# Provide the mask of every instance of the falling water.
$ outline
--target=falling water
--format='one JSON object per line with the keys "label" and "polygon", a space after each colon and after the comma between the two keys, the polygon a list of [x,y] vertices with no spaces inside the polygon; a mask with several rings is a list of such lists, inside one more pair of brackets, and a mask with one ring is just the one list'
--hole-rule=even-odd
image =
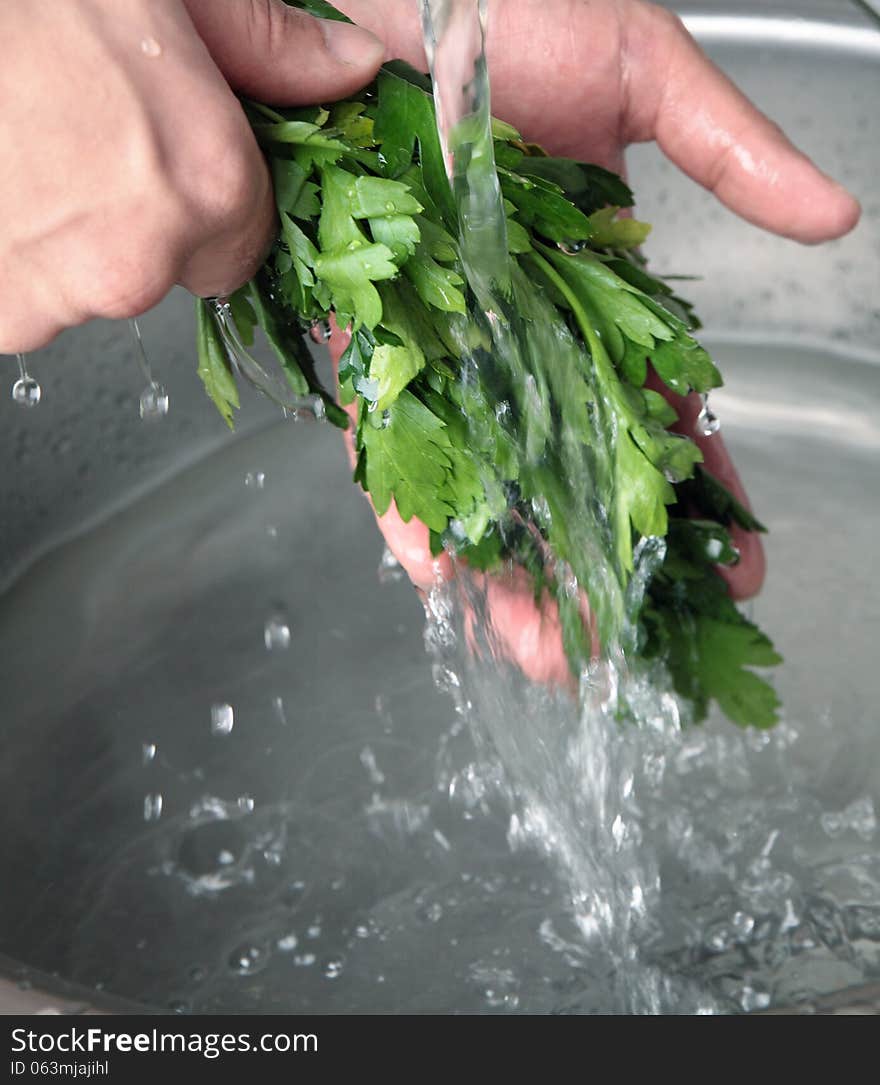
{"label": "falling water", "polygon": [[[442,685],[455,695],[460,713],[471,724],[482,759],[472,779],[499,779],[511,812],[510,845],[536,847],[558,865],[569,885],[572,916],[582,938],[608,955],[618,1009],[656,1013],[663,1001],[658,974],[638,964],[634,947],[645,940],[657,911],[660,883],[656,858],[642,844],[639,780],[646,762],[662,777],[665,748],[679,728],[679,708],[656,674],[630,673],[615,642],[581,677],[578,704],[564,691],[552,692],[526,680],[515,665],[505,662],[508,617],[496,623],[496,587],[459,566],[454,586],[438,586],[428,600],[427,643]],[[537,418],[545,428],[542,449],[551,448],[559,484],[571,486],[580,536],[577,542],[594,579],[611,598],[621,642],[626,643],[626,616],[637,613],[647,580],[663,553],[662,540],[645,540],[628,592],[618,583],[604,535],[602,507],[613,472],[601,419],[597,419],[591,460],[567,431],[573,420],[550,421],[541,414],[546,390],[575,360],[580,347],[557,322],[534,313],[529,339],[521,333],[526,293],[518,294],[518,269],[508,256],[505,212],[494,163],[486,50],[487,10],[486,0],[421,0],[425,46],[434,82],[439,132],[459,215],[462,261],[476,302],[469,316],[490,338],[492,354],[469,355],[463,379],[471,397],[492,403],[492,389],[506,381],[521,423],[509,435],[522,445],[525,461],[540,442],[527,432]],[[641,729],[622,730],[615,716],[622,696],[639,721]],[[542,528],[549,509],[534,507],[535,526]],[[541,351],[535,349],[535,326],[547,328]],[[571,594],[582,590],[573,574],[569,577]],[[460,776],[453,777],[449,787],[463,786]],[[470,413],[483,418],[486,407]]]}

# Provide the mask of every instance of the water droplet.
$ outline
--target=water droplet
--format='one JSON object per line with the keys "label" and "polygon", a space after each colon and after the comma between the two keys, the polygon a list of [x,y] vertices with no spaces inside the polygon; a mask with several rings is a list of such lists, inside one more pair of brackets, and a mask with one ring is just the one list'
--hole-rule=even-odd
{"label": "water droplet", "polygon": [[277,539],[279,535],[279,530],[277,526],[272,524],[266,526],[266,533],[269,538],[273,540]]}
{"label": "water droplet", "polygon": [[293,964],[298,967],[309,967],[315,964],[316,958],[315,954],[308,953],[306,954],[298,955],[293,958]]}
{"label": "water droplet", "polygon": [[707,437],[712,436],[720,430],[721,426],[720,420],[709,407],[708,394],[702,392],[701,396],[702,406],[697,419],[697,429],[700,434]]}
{"label": "water droplet", "polygon": [[173,1013],[182,1015],[190,1013],[190,1006],[185,1000],[171,1000],[168,1005],[169,1010]]}
{"label": "water droplet", "polygon": [[261,471],[249,472],[245,475],[245,485],[251,489],[262,490],[265,486],[266,477],[265,473]]}
{"label": "water droplet", "polygon": [[155,382],[151,382],[142,392],[139,401],[139,411],[141,419],[148,421],[161,419],[168,414],[170,402],[168,394],[163,386]]}
{"label": "water droplet", "polygon": [[276,944],[278,949],[282,952],[292,952],[297,946],[299,941],[297,935],[291,932],[278,940]]}
{"label": "water droplet", "polygon": [[162,48],[159,42],[154,37],[145,37],[140,44],[140,50],[146,57],[153,58],[159,57],[162,53]]}
{"label": "water droplet", "polygon": [[275,615],[266,622],[264,629],[264,641],[267,651],[284,650],[289,648],[291,640],[291,630],[284,617],[280,615]]}
{"label": "water droplet", "polygon": [[211,733],[215,735],[227,735],[232,732],[234,725],[234,711],[231,705],[224,703],[212,704],[210,711],[211,721]]}
{"label": "water droplet", "polygon": [[237,805],[240,811],[244,813],[252,813],[255,807],[255,801],[250,795],[245,794],[238,797],[237,801]]}
{"label": "water droplet", "polygon": [[344,969],[344,959],[340,958],[334,958],[327,961],[324,966],[324,974],[327,979],[333,980],[339,977],[342,973]]}
{"label": "water droplet", "polygon": [[157,751],[157,745],[154,743],[148,743],[146,742],[142,744],[142,763],[146,765],[150,764],[155,759]]}
{"label": "water droplet", "polygon": [[253,975],[263,970],[267,965],[269,958],[268,947],[262,944],[244,944],[233,951],[229,958],[229,970],[238,975]]}
{"label": "water droplet", "polygon": [[385,782],[385,777],[379,768],[373,751],[368,745],[362,749],[360,756],[360,760],[367,772],[371,783],[375,786],[379,786]]}
{"label": "water droplet", "polygon": [[273,698],[272,704],[274,713],[281,724],[286,726],[288,723],[283,697],[277,696]]}
{"label": "water droplet", "polygon": [[378,568],[378,577],[381,584],[385,584],[400,581],[405,575],[404,571],[399,561],[389,548],[385,547],[382,554]]}
{"label": "water droplet", "polygon": [[12,389],[12,399],[17,405],[27,408],[35,408],[41,400],[42,391],[40,385],[28,372],[24,354],[16,354],[19,370],[19,379],[14,382]]}
{"label": "water droplet", "polygon": [[586,247],[587,242],[582,240],[565,240],[557,243],[557,247],[567,255],[576,255]]}
{"label": "water droplet", "polygon": [[146,388],[142,391],[139,401],[139,411],[141,419],[147,421],[159,420],[168,414],[170,401],[167,391],[154,377],[148,361],[137,319],[131,317],[128,322],[135,347],[135,359],[140,370],[147,382]]}
{"label": "water droplet", "polygon": [[328,321],[324,320],[316,320],[311,323],[309,331],[310,338],[316,343],[321,344],[328,342],[332,334],[332,330]]}
{"label": "water droplet", "polygon": [[153,821],[157,821],[161,817],[163,808],[163,796],[158,793],[145,795],[143,803],[143,819],[148,822]]}

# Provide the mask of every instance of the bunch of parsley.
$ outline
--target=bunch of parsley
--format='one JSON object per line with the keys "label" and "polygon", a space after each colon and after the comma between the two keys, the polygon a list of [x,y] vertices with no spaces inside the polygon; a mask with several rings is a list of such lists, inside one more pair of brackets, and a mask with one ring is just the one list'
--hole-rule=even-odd
{"label": "bunch of parsley", "polygon": [[[634,200],[623,180],[598,167],[550,157],[507,125],[493,123],[495,162],[507,216],[509,276],[497,313],[477,305],[463,268],[458,217],[436,131],[433,101],[422,77],[400,65],[388,65],[359,97],[324,108],[278,110],[246,102],[249,119],[272,168],[281,231],[259,274],[227,300],[225,311],[245,346],[261,327],[294,394],[321,397],[328,421],[345,429],[350,419],[316,376],[303,333],[332,314],[353,333],[339,369],[339,402],[357,405],[355,477],[382,515],[393,499],[404,521],[416,516],[428,526],[435,551],[446,545],[471,564],[490,571],[512,560],[532,572],[538,601],[549,590],[559,607],[565,648],[575,675],[590,659],[591,642],[575,583],[585,590],[597,632],[604,644],[629,636],[630,655],[664,661],[679,695],[690,703],[694,720],[703,719],[713,699],[736,724],[769,727],[777,720],[778,701],[772,687],[751,669],[780,662],[769,640],[732,602],[716,566],[738,560],[727,528],[764,529],[704,468],[695,442],[667,430],[677,417],[665,398],[645,386],[649,365],[673,393],[706,392],[722,383],[716,367],[690,333],[698,325],[689,306],[647,268],[636,250],[650,228],[617,214]],[[198,302],[199,371],[208,393],[230,426],[238,400],[235,360],[211,302]],[[644,592],[633,593],[639,554],[652,539],[666,540]]]}

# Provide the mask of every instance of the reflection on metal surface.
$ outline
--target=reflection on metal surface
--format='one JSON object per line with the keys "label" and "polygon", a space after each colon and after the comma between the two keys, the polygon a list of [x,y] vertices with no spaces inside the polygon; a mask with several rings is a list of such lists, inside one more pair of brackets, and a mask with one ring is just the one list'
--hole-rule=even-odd
{"label": "reflection on metal surface", "polygon": [[748,15],[719,15],[694,13],[681,16],[691,34],[704,44],[719,43],[754,43],[762,45],[806,47],[845,51],[851,53],[880,56],[880,31],[865,27],[851,26],[816,20]]}

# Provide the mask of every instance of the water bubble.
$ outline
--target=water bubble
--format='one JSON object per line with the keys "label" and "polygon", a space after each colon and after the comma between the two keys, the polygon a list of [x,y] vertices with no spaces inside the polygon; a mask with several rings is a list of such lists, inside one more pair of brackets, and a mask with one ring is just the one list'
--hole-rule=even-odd
{"label": "water bubble", "polygon": [[273,710],[277,719],[281,724],[286,726],[288,723],[284,702],[282,696],[277,696],[272,699]]}
{"label": "water bubble", "polygon": [[265,486],[266,476],[263,471],[247,472],[244,479],[246,487],[251,489],[262,490]]}
{"label": "water bubble", "polygon": [[143,803],[143,820],[149,822],[159,820],[162,814],[163,806],[163,797],[159,792],[145,795]]}
{"label": "water bubble", "polygon": [[731,925],[736,935],[739,940],[746,940],[753,932],[755,925],[755,921],[753,917],[747,913],[742,911],[736,911],[732,918]]}
{"label": "water bubble", "polygon": [[770,993],[759,987],[746,984],[741,990],[739,998],[740,1005],[745,1012],[752,1012],[765,1009],[770,1005]]}
{"label": "water bubble", "polygon": [[168,393],[163,386],[155,382],[151,382],[141,394],[139,402],[139,411],[141,419],[148,421],[160,419],[168,414],[170,401]]}
{"label": "water bubble", "polygon": [[40,385],[28,372],[24,354],[16,354],[19,370],[19,379],[14,382],[12,389],[12,399],[17,405],[27,408],[35,408],[41,400],[42,391]]}
{"label": "water bubble", "polygon": [[245,794],[238,797],[237,802],[237,806],[240,811],[244,813],[252,813],[255,807],[255,800],[249,795]]}
{"label": "water bubble", "polygon": [[270,956],[268,948],[265,944],[243,944],[231,953],[228,962],[230,971],[239,975],[253,975],[263,970],[266,966]]}
{"label": "water bubble", "polygon": [[312,953],[305,953],[307,954],[298,955],[293,958],[293,964],[298,967],[309,967],[313,966],[316,960],[316,955]]}
{"label": "water bubble", "polygon": [[299,942],[298,937],[292,932],[278,939],[276,944],[278,949],[282,952],[291,952],[298,946]]}
{"label": "water bubble", "polygon": [[271,524],[266,526],[266,533],[268,537],[272,540],[277,540],[279,534],[279,530],[277,525]]}
{"label": "water bubble", "polygon": [[162,54],[162,48],[159,42],[154,38],[150,36],[143,39],[140,44],[140,49],[143,55],[152,59],[157,58]]}
{"label": "water bubble", "polygon": [[432,924],[436,924],[442,919],[444,912],[442,905],[436,901],[430,903],[419,909],[418,914],[419,918],[424,921]]}
{"label": "water bubble", "polygon": [[329,341],[332,334],[332,330],[328,321],[324,320],[316,320],[311,323],[309,330],[310,337],[316,344],[323,344]]}
{"label": "water bubble", "polygon": [[266,622],[264,629],[264,641],[267,651],[284,650],[289,648],[291,641],[291,633],[290,628],[285,619],[279,615],[275,615]]}
{"label": "water bubble", "polygon": [[234,725],[234,711],[231,705],[227,703],[217,703],[212,705],[210,710],[211,724],[211,733],[215,735],[222,736],[228,735],[232,732]]}
{"label": "water bubble", "polygon": [[707,437],[714,435],[720,430],[721,426],[720,421],[709,406],[708,394],[702,392],[701,396],[702,406],[697,419],[697,429],[700,434]]}
{"label": "water bubble", "polygon": [[149,764],[155,759],[157,751],[157,744],[150,742],[146,742],[142,744],[142,762],[145,766]]}

